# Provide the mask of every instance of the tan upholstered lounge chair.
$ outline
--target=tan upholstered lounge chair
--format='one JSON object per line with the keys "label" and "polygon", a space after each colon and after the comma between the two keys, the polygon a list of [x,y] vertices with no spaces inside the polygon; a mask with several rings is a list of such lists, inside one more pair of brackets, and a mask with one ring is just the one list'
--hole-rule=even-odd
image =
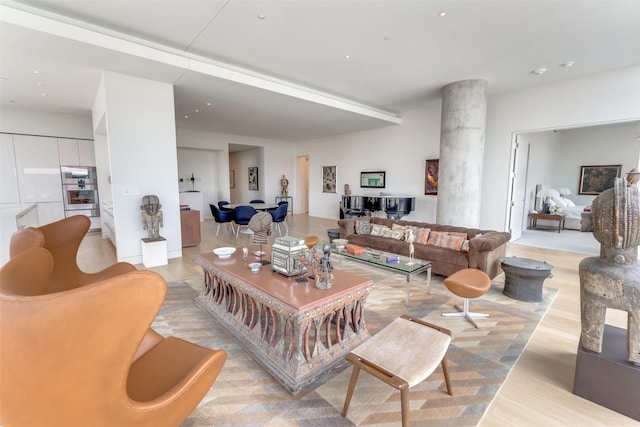
{"label": "tan upholstered lounge chair", "polygon": [[[119,262],[94,273],[86,273],[80,270],[77,263],[77,259],[79,247],[90,226],[90,221],[87,217],[78,215],[66,218],[40,227],[27,227],[13,234],[10,243],[10,258],[30,248],[41,247],[47,249],[53,257],[53,268],[43,293],[51,293],[64,291],[82,286],[132,271],[137,270],[131,263]],[[163,339],[163,337],[150,328],[141,343],[135,360]]]}
{"label": "tan upholstered lounge chair", "polygon": [[51,253],[54,259],[54,265],[48,288],[48,293],[63,291],[81,286],[131,271],[137,270],[132,264],[122,262],[114,264],[98,272],[88,273],[81,271],[77,264],[78,249],[90,226],[90,221],[86,216],[76,215],[37,228],[27,227],[13,234],[10,245],[10,258],[29,248],[36,247],[43,247]]}
{"label": "tan upholstered lounge chair", "polygon": [[2,340],[0,366],[0,426],[137,426],[177,426],[190,414],[210,388],[220,372],[226,359],[226,351],[208,349],[174,337],[163,339],[133,363],[134,355],[165,297],[167,285],[158,274],[148,271],[135,271],[67,291],[42,295],[53,267],[52,256],[44,248],[31,248],[11,259],[0,271],[0,336]]}

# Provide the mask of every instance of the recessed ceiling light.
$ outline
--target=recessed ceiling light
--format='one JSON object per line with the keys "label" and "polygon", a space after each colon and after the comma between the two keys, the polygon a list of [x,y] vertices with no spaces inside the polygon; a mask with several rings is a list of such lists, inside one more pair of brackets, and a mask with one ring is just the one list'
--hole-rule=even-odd
{"label": "recessed ceiling light", "polygon": [[438,13],[438,17],[443,17],[447,16],[447,12],[445,11],[441,11]]}
{"label": "recessed ceiling light", "polygon": [[37,84],[38,87],[43,87],[44,85],[44,84],[40,82],[38,83]]}
{"label": "recessed ceiling light", "polygon": [[197,109],[193,110],[197,113],[199,112],[199,109]]}
{"label": "recessed ceiling light", "polygon": [[537,75],[541,75],[543,74],[548,70],[545,68],[538,68],[533,70],[532,69],[531,74]]}
{"label": "recessed ceiling light", "polygon": [[43,97],[46,97],[48,95],[45,93],[41,93],[42,98]]}
{"label": "recessed ceiling light", "polygon": [[34,70],[33,73],[36,74],[40,74],[40,71],[38,70]]}
{"label": "recessed ceiling light", "polygon": [[258,19],[263,20],[267,19],[266,18],[266,16],[262,14],[261,13],[258,17]]}
{"label": "recessed ceiling light", "polygon": [[184,118],[187,119],[190,117],[187,115],[185,115]]}
{"label": "recessed ceiling light", "polygon": [[566,68],[570,68],[574,66],[575,64],[576,63],[572,61],[568,61],[568,62],[561,64],[561,67]]}
{"label": "recessed ceiling light", "polygon": [[350,59],[351,57],[351,56],[347,54],[348,55],[344,55],[345,60],[346,59]]}
{"label": "recessed ceiling light", "polygon": [[206,106],[211,106],[212,105],[211,102],[206,102]]}

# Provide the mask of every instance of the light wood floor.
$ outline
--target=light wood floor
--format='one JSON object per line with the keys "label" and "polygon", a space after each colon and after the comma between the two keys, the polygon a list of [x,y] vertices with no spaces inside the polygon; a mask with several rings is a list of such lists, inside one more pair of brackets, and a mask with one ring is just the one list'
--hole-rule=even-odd
{"label": "light wood floor", "polygon": [[[553,277],[546,280],[544,285],[561,290],[480,424],[485,427],[506,426],[639,426],[636,421],[572,394],[575,361],[580,332],[580,307],[578,265],[585,255],[510,244],[506,255],[524,257],[548,262],[555,267],[552,271]],[[149,269],[160,274],[169,282],[201,275],[201,269],[190,260],[193,256],[221,246],[250,246],[250,236],[240,234],[238,241],[233,238],[227,224],[220,227],[219,238],[215,237],[217,224],[207,219],[202,225],[202,242],[198,247],[184,248],[182,258],[170,259],[168,265]],[[86,271],[95,271],[115,262],[115,250],[109,241],[101,238],[100,233],[90,233],[81,244],[78,263]],[[309,217],[305,215],[289,215],[288,220],[290,235],[301,237],[313,234],[328,241],[326,230],[336,227],[336,220]],[[607,323],[626,328],[626,314],[610,309],[607,315]],[[141,263],[138,269],[145,269]]]}

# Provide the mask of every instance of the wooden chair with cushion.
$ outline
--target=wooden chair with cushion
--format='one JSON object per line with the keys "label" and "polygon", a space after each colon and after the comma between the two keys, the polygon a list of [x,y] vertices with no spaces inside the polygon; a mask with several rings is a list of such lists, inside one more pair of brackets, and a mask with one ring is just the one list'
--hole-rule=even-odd
{"label": "wooden chair with cushion", "polygon": [[451,331],[406,315],[402,315],[362,344],[357,347],[346,356],[346,360],[353,364],[353,369],[344,404],[342,415],[346,417],[358,378],[361,369],[377,378],[399,390],[401,395],[401,418],[403,427],[408,426],[409,412],[409,389],[420,383],[430,376],[440,364],[443,372],[448,395],[452,395],[452,390],[450,382],[446,358],[446,354],[451,341]]}
{"label": "wooden chair with cushion", "polygon": [[175,337],[164,338],[143,354],[138,354],[142,341],[166,296],[166,285],[162,277],[152,271],[133,271],[63,292],[45,293],[55,264],[53,258],[45,248],[30,248],[15,256],[0,271],[0,335],[2,339],[2,355],[0,363],[0,426],[134,426],[138,427],[177,426],[190,414],[214,383],[226,360],[226,351],[212,350]]}
{"label": "wooden chair with cushion", "polygon": [[120,262],[112,265],[98,272],[90,273],[83,272],[78,266],[77,261],[78,249],[90,226],[90,220],[85,215],[72,216],[40,227],[27,227],[13,234],[10,243],[10,257],[12,258],[28,248],[39,247],[47,249],[52,255],[54,260],[53,271],[50,277],[48,287],[48,293],[68,290],[128,272],[137,270],[131,263]]}

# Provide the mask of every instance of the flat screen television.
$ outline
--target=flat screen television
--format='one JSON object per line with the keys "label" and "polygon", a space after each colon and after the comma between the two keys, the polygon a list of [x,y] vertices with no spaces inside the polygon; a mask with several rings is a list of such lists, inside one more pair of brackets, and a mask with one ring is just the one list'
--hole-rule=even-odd
{"label": "flat screen television", "polygon": [[386,173],[383,171],[374,171],[372,172],[361,172],[360,187],[363,188],[385,188],[386,179],[385,178]]}

